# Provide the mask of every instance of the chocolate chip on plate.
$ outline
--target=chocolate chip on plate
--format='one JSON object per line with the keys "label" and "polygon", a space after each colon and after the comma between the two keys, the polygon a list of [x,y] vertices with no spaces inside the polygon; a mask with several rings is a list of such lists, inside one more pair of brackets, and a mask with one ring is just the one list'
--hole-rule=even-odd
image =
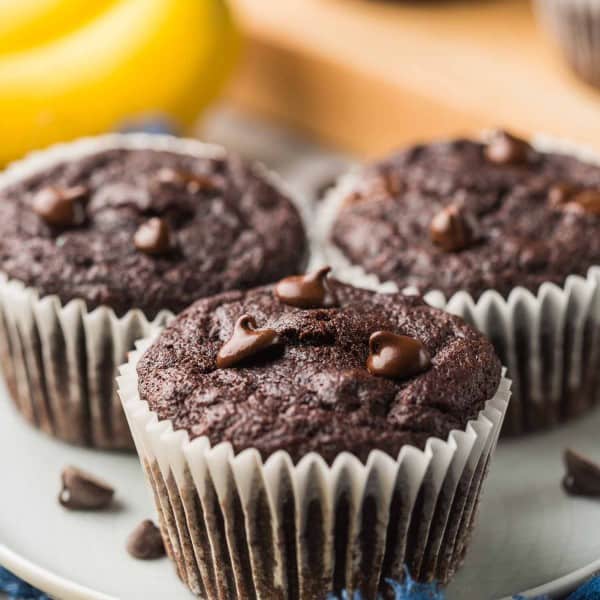
{"label": "chocolate chip on plate", "polygon": [[146,560],[156,559],[162,557],[166,554],[163,540],[159,529],[151,520],[147,519],[139,524],[132,532],[127,539],[126,548],[129,554],[135,558]]}
{"label": "chocolate chip on plate", "polygon": [[332,306],[334,302],[332,295],[328,288],[326,283],[327,277],[331,270],[331,267],[324,267],[309,274],[287,277],[281,280],[275,287],[274,291],[275,295],[282,303],[293,306],[306,309]]}
{"label": "chocolate chip on plate", "polygon": [[33,199],[33,209],[35,213],[49,225],[59,227],[66,227],[74,225],[80,220],[78,213],[78,203],[88,196],[88,189],[84,186],[76,186],[69,188],[46,187],[37,192]]}
{"label": "chocolate chip on plate", "polygon": [[494,164],[501,165],[515,165],[527,162],[530,153],[531,147],[528,142],[513,135],[505,131],[496,131],[485,148],[485,156],[488,161]]}
{"label": "chocolate chip on plate", "polygon": [[432,242],[443,249],[448,252],[454,252],[462,250],[468,247],[473,241],[475,236],[472,228],[463,209],[459,205],[452,204],[439,212],[434,216],[430,224],[429,234]]}
{"label": "chocolate chip on plate", "polygon": [[252,316],[245,314],[240,317],[235,324],[233,334],[229,341],[224,344],[219,351],[217,356],[216,363],[218,368],[222,369],[231,367],[250,357],[255,355],[270,347],[277,345],[278,341],[278,336],[275,330],[271,329],[256,329],[256,321]]}
{"label": "chocolate chip on plate", "polygon": [[149,255],[158,255],[166,253],[170,249],[171,241],[171,233],[168,223],[163,219],[155,217],[143,223],[139,226],[134,236],[134,244],[136,249]]}
{"label": "chocolate chip on plate", "polygon": [[370,354],[367,360],[367,368],[371,374],[398,379],[403,379],[411,377],[428,369],[432,363],[429,353],[420,341],[408,336],[395,334],[388,331],[378,331],[371,335],[369,341]]}
{"label": "chocolate chip on plate", "polygon": [[569,495],[600,497],[600,464],[594,462],[577,452],[567,448],[564,453],[564,461],[566,468],[566,473],[562,481],[563,488]]}
{"label": "chocolate chip on plate", "polygon": [[62,488],[59,495],[59,503],[66,508],[76,510],[99,510],[107,507],[111,502],[114,495],[114,489],[107,483],[84,471],[72,466],[69,466],[63,469],[61,476],[62,484]]}

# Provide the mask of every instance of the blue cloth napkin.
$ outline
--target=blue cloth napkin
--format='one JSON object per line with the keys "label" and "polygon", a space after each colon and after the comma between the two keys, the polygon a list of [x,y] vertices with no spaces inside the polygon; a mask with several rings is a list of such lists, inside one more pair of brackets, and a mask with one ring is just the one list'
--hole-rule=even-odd
{"label": "blue cloth napkin", "polygon": [[[394,600],[444,600],[445,596],[436,584],[419,584],[407,576],[406,581],[402,583],[391,580],[386,581],[394,593]],[[10,600],[51,600],[47,595],[37,590],[0,566],[0,592],[8,593]],[[600,600],[600,576],[596,576],[574,592],[568,596],[566,600]],[[357,591],[352,598],[344,592],[339,598],[332,594],[326,600],[364,600],[361,594]],[[521,600],[523,596],[515,596],[513,600]],[[532,600],[546,600],[547,597],[540,597]]]}
{"label": "blue cloth napkin", "polygon": [[4,568],[0,567],[0,592],[3,592],[7,594],[11,600],[50,600],[48,596],[21,580]]}

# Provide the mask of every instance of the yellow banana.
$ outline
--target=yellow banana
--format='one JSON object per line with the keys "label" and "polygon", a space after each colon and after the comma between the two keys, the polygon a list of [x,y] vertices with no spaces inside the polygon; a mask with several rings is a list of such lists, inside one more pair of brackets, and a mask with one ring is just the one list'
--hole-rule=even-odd
{"label": "yellow banana", "polygon": [[173,118],[186,126],[214,96],[231,67],[237,46],[237,37],[223,0],[58,0],[0,0],[0,163],[10,160],[34,148],[45,146],[53,142],[108,130],[129,119],[158,114]]}

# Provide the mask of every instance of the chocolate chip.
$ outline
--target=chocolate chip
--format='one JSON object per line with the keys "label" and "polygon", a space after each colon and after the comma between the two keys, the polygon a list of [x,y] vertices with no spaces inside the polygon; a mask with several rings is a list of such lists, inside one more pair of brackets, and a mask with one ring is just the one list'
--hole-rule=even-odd
{"label": "chocolate chip", "polygon": [[152,521],[147,519],[141,522],[128,537],[126,547],[129,554],[135,558],[146,560],[156,559],[162,557],[166,554],[163,540],[159,529]]}
{"label": "chocolate chip", "polygon": [[287,277],[280,281],[275,287],[274,291],[275,295],[282,303],[293,306],[306,309],[327,307],[334,305],[334,299],[326,284],[326,279],[331,269],[330,267],[324,267],[310,274]]}
{"label": "chocolate chip", "polygon": [[272,329],[264,329],[260,330],[256,329],[256,324],[255,320],[252,316],[245,314],[239,318],[234,327],[233,335],[227,343],[222,346],[218,353],[216,361],[217,367],[221,369],[228,368],[237,364],[244,360],[278,344],[278,337],[276,332]]}
{"label": "chocolate chip", "polygon": [[574,196],[581,191],[581,188],[572,184],[566,183],[557,183],[552,185],[548,192],[548,200],[551,205],[557,207],[564,205]]}
{"label": "chocolate chip", "polygon": [[353,191],[344,198],[342,205],[345,207],[354,205],[365,200],[366,199],[364,194],[358,191]]}
{"label": "chocolate chip", "polygon": [[371,335],[369,341],[370,354],[367,360],[367,368],[371,374],[398,379],[403,379],[411,377],[428,369],[432,363],[429,353],[420,341],[411,337],[397,334],[387,331],[378,331]]}
{"label": "chocolate chip", "polygon": [[391,169],[386,172],[385,176],[385,180],[386,186],[388,193],[392,196],[396,196],[401,193],[404,189],[404,183],[401,177],[399,172]]}
{"label": "chocolate chip", "polygon": [[74,225],[83,218],[78,213],[79,206],[78,203],[88,196],[88,189],[84,186],[76,186],[69,188],[46,187],[40,190],[35,196],[33,200],[33,210],[37,215],[50,225],[58,227],[66,227]]}
{"label": "chocolate chip", "polygon": [[527,162],[532,147],[524,140],[514,136],[505,131],[498,131],[492,137],[485,149],[485,157],[490,162],[499,165],[515,165]]}
{"label": "chocolate chip", "polygon": [[600,215],[600,190],[583,190],[575,195],[564,205],[564,209],[568,211],[586,213],[594,215]]}
{"label": "chocolate chip", "polygon": [[162,184],[169,185],[180,188],[186,188],[189,193],[196,193],[200,191],[210,191],[220,189],[219,181],[216,177],[209,175],[203,175],[194,173],[165,167],[158,172],[157,177],[158,181]]}
{"label": "chocolate chip", "polygon": [[371,175],[365,183],[363,190],[370,199],[383,199],[396,196],[402,192],[404,188],[404,184],[399,172],[390,167],[381,170]]}
{"label": "chocolate chip", "polygon": [[533,271],[540,270],[546,266],[547,266],[550,255],[548,247],[542,243],[533,241],[526,244],[519,252],[519,265],[524,268]]}
{"label": "chocolate chip", "polygon": [[166,253],[170,249],[171,239],[170,228],[165,220],[155,216],[139,226],[134,236],[134,244],[136,249],[149,255],[157,255]]}
{"label": "chocolate chip", "polygon": [[450,205],[435,215],[431,222],[429,231],[432,242],[447,251],[452,252],[463,250],[473,242],[475,235],[463,209],[456,205]]}
{"label": "chocolate chip", "polygon": [[568,494],[586,496],[600,497],[600,464],[595,463],[582,455],[568,448],[564,454],[564,460],[567,472],[562,482],[563,488]]}
{"label": "chocolate chip", "polygon": [[60,504],[66,508],[76,510],[97,510],[105,508],[111,503],[114,493],[114,489],[108,484],[92,475],[72,466],[64,468],[61,475],[62,483],[62,487],[59,497]]}

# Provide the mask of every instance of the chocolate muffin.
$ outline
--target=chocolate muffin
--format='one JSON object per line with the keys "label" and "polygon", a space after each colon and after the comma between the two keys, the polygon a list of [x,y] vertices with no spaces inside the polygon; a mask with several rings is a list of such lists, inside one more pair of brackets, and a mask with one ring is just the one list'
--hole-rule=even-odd
{"label": "chocolate muffin", "polygon": [[196,299],[231,289],[241,289],[272,281],[303,268],[307,247],[302,221],[288,197],[262,168],[246,163],[219,148],[165,136],[116,135],[85,140],[37,154],[10,168],[0,177],[0,271],[5,279],[0,292],[6,341],[2,346],[3,366],[15,402],[28,419],[51,434],[76,443],[106,447],[133,446],[113,387],[116,368],[136,340]]}
{"label": "chocolate muffin", "polygon": [[99,306],[109,306],[120,316],[132,308],[138,308],[151,318],[164,309],[177,313],[200,297],[269,282],[302,268],[306,250],[304,230],[297,211],[285,195],[256,169],[232,156],[204,158],[167,151],[115,148],[57,164],[0,190],[0,270],[9,277],[37,289],[41,296],[57,295],[64,304],[75,298],[83,299],[89,311]]}
{"label": "chocolate muffin", "polygon": [[325,598],[329,592],[359,592],[371,599],[384,589],[386,578],[402,579],[405,564],[416,579],[448,581],[464,557],[480,489],[507,405],[509,388],[490,342],[459,318],[431,307],[416,296],[374,293],[327,278],[327,268],[308,275],[285,278],[276,285],[229,293],[201,300],[187,309],[154,340],[145,340],[123,368],[119,391],[161,514],[163,538],[181,578],[201,597]]}
{"label": "chocolate muffin", "polygon": [[590,267],[600,263],[600,167],[562,154],[538,152],[514,137],[508,144],[523,144],[522,157],[494,156],[491,151],[501,143],[496,141],[488,145],[467,139],[412,147],[367,167],[359,185],[341,208],[331,231],[331,240],[351,261],[385,281],[392,281],[400,286],[414,286],[422,292],[438,289],[449,297],[459,291],[466,291],[477,300],[485,290],[496,290],[506,298],[517,285],[536,293],[542,283],[550,281],[562,287],[569,274],[585,275]]}
{"label": "chocolate muffin", "polygon": [[[464,139],[414,146],[368,166],[347,178],[328,201],[332,222],[325,227],[332,253],[361,271],[397,288],[413,287],[422,293],[435,292],[436,305],[447,306],[490,335],[514,382],[515,390],[507,427],[514,432],[545,427],[579,413],[596,402],[598,364],[590,347],[600,314],[587,297],[597,285],[593,267],[600,264],[600,167],[564,153],[542,151],[506,132],[496,132],[487,143]],[[573,275],[586,289],[582,298],[572,298],[569,290],[574,283]],[[559,289],[564,290],[564,305],[544,299]],[[536,329],[541,311],[552,313],[543,316],[544,326]],[[583,302],[584,308],[572,308],[575,302]],[[567,330],[559,329],[566,318]],[[553,311],[548,304],[558,304]]]}
{"label": "chocolate muffin", "polygon": [[[248,448],[257,448],[264,460],[278,450],[286,450],[295,462],[310,452],[318,452],[330,464],[341,451],[349,451],[365,462],[371,450],[380,449],[395,458],[405,443],[423,448],[428,437],[446,438],[452,429],[464,429],[468,421],[475,418],[498,388],[501,367],[490,342],[460,319],[426,305],[420,298],[393,294],[379,294],[330,281],[330,290],[336,304],[328,308],[302,309],[282,303],[268,286],[247,292],[234,292],[199,301],[179,316],[140,360],[138,367],[140,395],[161,420],[169,419],[176,429],[185,429],[191,438],[206,436],[213,445],[228,440],[236,453]],[[408,369],[393,378],[374,375],[367,368],[370,335],[381,330],[419,340],[427,363],[412,376]],[[248,314],[248,336],[257,331],[273,331],[277,341],[230,368],[219,368],[216,358],[219,350],[237,331],[244,331],[237,319]],[[399,343],[401,352],[414,352],[401,338],[391,338],[379,351],[387,353]]]}

